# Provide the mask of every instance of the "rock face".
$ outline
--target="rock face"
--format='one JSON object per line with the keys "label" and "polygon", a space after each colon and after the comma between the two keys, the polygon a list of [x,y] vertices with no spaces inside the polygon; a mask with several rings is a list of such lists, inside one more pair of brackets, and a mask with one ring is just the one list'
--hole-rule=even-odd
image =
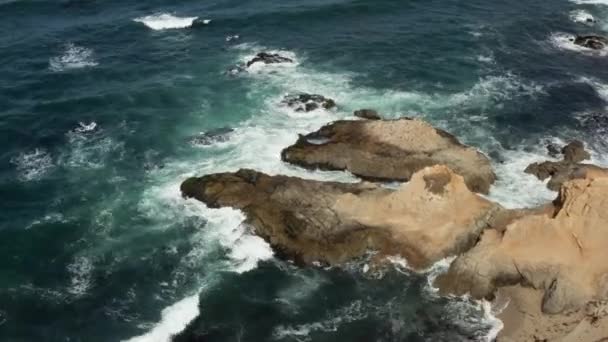
{"label": "rock face", "polygon": [[249,67],[253,64],[258,62],[266,64],[285,63],[293,63],[293,60],[289,58],[276,54],[264,52],[259,52],[254,58],[247,62],[247,67]]}
{"label": "rock face", "polygon": [[250,170],[241,170],[235,173],[214,174],[186,180],[180,187],[184,196],[196,198],[213,208],[228,206],[242,210],[246,215],[247,221],[279,254],[302,263],[309,264],[316,261],[332,264],[338,264],[362,255],[369,250],[379,251],[381,255],[402,255],[413,268],[423,268],[447,256],[463,252],[473,245],[484,228],[491,227],[503,217],[504,209],[473,193],[466,186],[463,178],[444,166],[434,166],[420,171],[414,175],[409,183],[404,184],[397,190],[386,189],[367,182],[353,184],[315,181],[283,176],[271,176]]}
{"label": "rock face", "polygon": [[346,170],[366,180],[394,181],[408,181],[415,172],[429,166],[441,164],[449,166],[455,172],[463,176],[468,187],[475,192],[487,193],[495,178],[490,162],[486,157],[475,149],[461,144],[455,137],[420,120],[404,118],[396,120],[354,121],[337,121],[323,127],[317,131],[300,137],[295,144],[283,150],[281,156],[284,161],[310,169],[339,170]]}
{"label": "rock face", "polygon": [[553,212],[545,214],[540,213],[518,217],[503,230],[486,230],[477,245],[454,261],[447,274],[438,278],[438,283],[443,290],[458,294],[470,292],[474,297],[479,298],[492,296],[497,287],[509,285],[523,285],[544,291],[542,302],[542,312],[552,314],[580,308],[590,301],[608,298],[608,229],[608,197],[608,179],[605,175],[595,176],[590,175],[586,178],[567,181],[562,187]]}
{"label": "rock face", "polygon": [[585,47],[590,49],[599,50],[605,48],[608,44],[608,38],[600,36],[594,35],[590,35],[586,36],[577,36],[574,40],[574,44]]}
{"label": "rock face", "polygon": [[291,95],[287,95],[282,102],[292,108],[299,112],[309,112],[315,110],[319,108],[330,109],[336,107],[336,103],[333,99],[327,98],[321,95],[314,94],[310,94],[302,93],[303,94]]}
{"label": "rock face", "polygon": [[357,110],[354,112],[354,116],[365,119],[372,120],[380,120],[381,118],[377,112],[377,111],[370,109],[360,109],[362,110]]}
{"label": "rock face", "polygon": [[590,154],[585,150],[582,142],[578,141],[574,141],[562,148],[563,160],[558,162],[548,161],[530,164],[524,171],[535,176],[541,180],[551,178],[547,184],[548,188],[557,192],[564,182],[571,179],[584,178],[588,175],[595,175],[604,173],[608,174],[608,170],[594,165],[579,163],[584,160],[590,158]]}

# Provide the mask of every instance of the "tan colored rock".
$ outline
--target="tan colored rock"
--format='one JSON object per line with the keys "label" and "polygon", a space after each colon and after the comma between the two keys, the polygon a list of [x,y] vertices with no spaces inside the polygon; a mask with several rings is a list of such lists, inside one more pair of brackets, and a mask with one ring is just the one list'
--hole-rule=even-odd
{"label": "tan colored rock", "polygon": [[282,159],[287,162],[311,169],[346,170],[366,180],[395,181],[408,181],[415,172],[429,166],[438,165],[446,165],[459,174],[463,176],[467,185],[472,191],[486,193],[496,178],[488,159],[474,148],[463,145],[452,135],[421,120],[404,118],[396,120],[337,121],[323,127],[317,131],[300,137],[296,143],[282,151]]}
{"label": "tan colored rock", "polygon": [[470,292],[475,297],[479,298],[492,296],[498,287],[517,284],[543,290],[542,312],[552,314],[578,309],[591,301],[608,298],[608,179],[603,173],[565,182],[556,201],[554,213],[550,215],[540,213],[517,218],[503,230],[486,230],[477,246],[456,259],[446,275],[439,277],[438,283],[443,290],[459,294]]}
{"label": "tan colored rock", "polygon": [[[550,177],[547,187],[552,190],[558,191],[564,182],[573,179],[585,178],[589,175],[608,174],[608,169],[602,168],[595,165],[580,163],[582,161],[590,158],[590,154],[585,150],[582,142],[575,140],[565,146],[560,150],[563,155],[563,160],[557,162],[551,161],[547,161],[540,163],[532,163],[523,171],[525,172],[534,175],[539,179],[543,181]],[[552,144],[550,150],[556,149]]]}
{"label": "tan colored rock", "polygon": [[466,186],[463,178],[444,166],[436,166],[421,170],[413,176],[410,182],[402,185],[398,190],[386,189],[370,183],[351,184],[315,181],[283,176],[272,176],[249,170],[241,170],[235,173],[214,174],[186,180],[181,187],[183,194],[188,197],[194,197],[212,207],[228,206],[240,209],[246,214],[247,221],[280,255],[305,263],[318,261],[333,264],[338,264],[362,255],[369,250],[379,251],[381,255],[399,255],[405,257],[413,268],[424,268],[445,257],[463,252],[474,244],[482,230],[493,224],[494,220],[500,219],[503,208],[471,192]]}
{"label": "tan colored rock", "polygon": [[508,302],[508,306],[497,317],[503,321],[504,328],[497,337],[497,342],[535,342],[540,341],[563,342],[598,342],[608,340],[608,307],[606,302],[589,302],[583,308],[552,315],[544,314],[541,310],[543,295],[542,291],[518,286],[508,286],[498,290],[497,296],[503,298]]}

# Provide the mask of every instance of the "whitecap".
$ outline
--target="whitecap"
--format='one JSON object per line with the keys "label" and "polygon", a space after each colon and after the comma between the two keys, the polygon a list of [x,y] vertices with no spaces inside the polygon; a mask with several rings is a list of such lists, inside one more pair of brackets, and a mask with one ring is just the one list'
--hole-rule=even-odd
{"label": "whitecap", "polygon": [[[133,19],[133,21],[144,24],[144,25],[153,30],[178,29],[191,27],[193,25],[194,21],[198,19],[198,17],[178,17],[171,14],[165,13],[150,15]],[[207,24],[210,22],[206,19],[203,23]]]}
{"label": "whitecap", "polygon": [[53,71],[58,72],[74,69],[97,66],[98,64],[93,57],[93,50],[83,47],[78,46],[72,43],[68,43],[65,47],[62,55],[50,58],[49,63],[49,69]]}
{"label": "whitecap", "polygon": [[51,156],[45,149],[36,148],[35,150],[19,154],[18,156],[11,159],[11,163],[15,165],[18,172],[18,178],[23,181],[30,181],[39,180],[45,176],[55,165]]}
{"label": "whitecap", "polygon": [[594,23],[595,22],[595,18],[589,12],[582,10],[575,10],[571,12],[570,13],[570,18],[573,22],[586,24],[589,25]]}
{"label": "whitecap", "polygon": [[608,0],[571,0],[571,2],[582,5],[588,5],[592,4],[597,5],[608,5]]}
{"label": "whitecap", "polygon": [[92,122],[88,124],[82,123],[84,122],[79,122],[79,126],[74,129],[74,132],[79,133],[85,133],[94,131],[97,127],[97,123],[93,121]]}
{"label": "whitecap", "polygon": [[161,314],[161,321],[153,327],[150,331],[145,334],[125,340],[127,342],[163,342],[170,341],[172,336],[182,331],[187,325],[191,321],[199,314],[199,295],[195,294],[187,297],[164,309]]}

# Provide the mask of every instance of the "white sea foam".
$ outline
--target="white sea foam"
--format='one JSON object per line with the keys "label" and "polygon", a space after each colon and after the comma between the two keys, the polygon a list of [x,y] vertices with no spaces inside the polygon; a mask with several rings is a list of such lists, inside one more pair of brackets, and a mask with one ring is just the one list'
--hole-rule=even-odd
{"label": "white sea foam", "polygon": [[73,168],[99,169],[105,166],[105,162],[109,155],[117,152],[121,153],[124,152],[124,143],[118,142],[106,135],[104,131],[93,121],[89,124],[79,123],[78,127],[66,133],[69,144],[68,149],[64,150],[59,158],[59,162],[63,165]]}
{"label": "white sea foam", "polygon": [[148,332],[146,334],[126,340],[128,342],[163,342],[170,341],[172,336],[182,331],[187,325],[191,321],[199,314],[199,296],[198,293],[187,297],[164,309],[161,314],[161,321]]}
{"label": "white sea foam", "polygon": [[[198,17],[178,17],[171,14],[166,13],[157,14],[141,17],[134,19],[135,22],[141,23],[153,30],[179,29],[191,27],[193,25],[194,21],[198,19]],[[204,20],[203,23],[208,24],[211,20]]]}
{"label": "white sea foam", "polygon": [[498,179],[490,190],[489,198],[508,208],[520,208],[531,207],[550,202],[556,197],[556,193],[545,187],[546,182],[541,182],[534,176],[523,172],[528,165],[535,162],[541,162],[550,159],[544,151],[539,149],[531,151],[517,150],[504,150],[501,155],[504,159],[503,163],[496,164],[495,169]]}
{"label": "white sea foam", "polygon": [[67,266],[67,268],[71,276],[70,280],[71,284],[68,288],[68,292],[77,297],[81,296],[85,294],[92,284],[92,272],[94,267],[92,261],[88,257],[80,256],[75,258],[73,262]]}
{"label": "white sea foam", "polygon": [[587,24],[587,25],[592,24],[596,21],[592,14],[584,10],[575,10],[571,12],[570,13],[570,18],[573,22]]}
{"label": "white sea foam", "polygon": [[49,63],[49,69],[53,71],[58,72],[74,69],[97,66],[98,62],[93,59],[93,50],[83,47],[78,46],[72,43],[66,44],[62,55],[50,58]]}
{"label": "white sea foam", "polygon": [[92,122],[88,124],[82,123],[84,122],[79,122],[79,126],[74,129],[74,132],[79,133],[83,133],[90,132],[94,131],[97,127],[97,123],[93,121]]}
{"label": "white sea foam", "polygon": [[55,165],[51,156],[45,149],[38,149],[28,152],[24,152],[11,159],[11,163],[15,165],[18,172],[18,178],[23,181],[32,181],[39,180],[45,176]]}
{"label": "white sea foam", "polygon": [[608,55],[608,49],[605,48],[600,50],[596,50],[581,46],[573,43],[576,37],[575,35],[561,32],[556,32],[558,33],[554,33],[550,36],[550,40],[553,45],[558,48],[564,50],[577,52],[592,56],[604,56]]}
{"label": "white sea foam", "polygon": [[571,2],[582,5],[587,5],[591,4],[596,5],[607,5],[608,7],[608,0],[571,0]]}

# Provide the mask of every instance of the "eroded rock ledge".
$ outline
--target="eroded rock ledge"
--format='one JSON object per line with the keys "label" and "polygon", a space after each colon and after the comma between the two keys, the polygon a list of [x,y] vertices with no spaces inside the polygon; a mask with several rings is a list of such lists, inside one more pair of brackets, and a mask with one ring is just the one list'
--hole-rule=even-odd
{"label": "eroded rock ledge", "polygon": [[474,148],[463,145],[452,135],[442,130],[433,127],[427,123],[416,119],[403,118],[398,120],[344,121],[337,121],[323,127],[317,131],[300,137],[295,144],[283,150],[281,156],[283,161],[311,169],[338,170],[346,170],[366,180],[393,181],[408,181],[415,172],[432,165],[446,165],[463,177],[468,187],[474,192],[487,193],[496,178],[488,158]]}
{"label": "eroded rock ledge", "polygon": [[509,285],[522,285],[542,290],[544,294],[542,301],[542,312],[552,314],[580,308],[588,302],[608,298],[608,226],[608,177],[602,176],[598,177],[591,175],[586,178],[573,180],[564,183],[554,204],[554,210],[546,214],[527,215],[516,219],[503,230],[486,230],[476,246],[455,260],[447,273],[438,279],[438,283],[444,291],[459,294],[469,293],[478,298],[491,296],[498,287]]}
{"label": "eroded rock ledge", "polygon": [[403,185],[397,190],[388,189],[366,182],[353,184],[315,181],[283,176],[271,176],[251,170],[240,170],[234,173],[222,173],[187,179],[180,188],[185,196],[195,198],[214,208],[226,206],[241,209],[245,214],[248,222],[279,254],[305,264],[316,262],[339,264],[362,255],[369,250],[376,250],[382,255],[402,255],[413,268],[424,268],[445,257],[466,251],[475,243],[482,230],[490,227],[504,219],[506,211],[499,206],[471,192],[466,186],[463,178],[444,166],[434,166],[420,171],[413,176],[410,182]]}

